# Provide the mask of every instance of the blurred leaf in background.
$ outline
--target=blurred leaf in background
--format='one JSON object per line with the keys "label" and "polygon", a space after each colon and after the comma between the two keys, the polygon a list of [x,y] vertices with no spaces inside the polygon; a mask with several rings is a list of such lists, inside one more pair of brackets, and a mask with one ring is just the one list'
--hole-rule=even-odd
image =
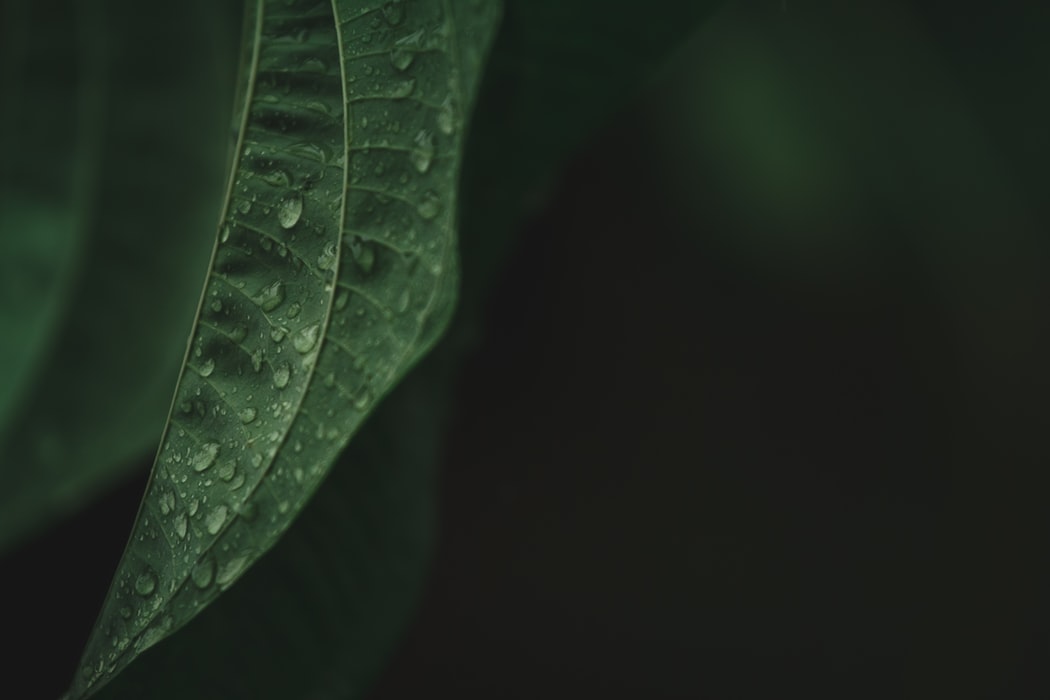
{"label": "blurred leaf in background", "polygon": [[[6,0],[4,15],[19,18],[2,27],[13,36],[4,49],[14,54],[5,64],[22,97],[5,103],[3,137],[7,143],[2,194],[13,208],[4,207],[4,246],[30,240],[41,252],[34,259],[51,270],[49,289],[56,298],[46,337],[5,328],[5,352],[31,357],[32,366],[3,365],[24,387],[4,393],[11,404],[0,432],[0,550],[11,548],[21,537],[82,506],[122,476],[155,445],[166,414],[214,233],[226,156],[235,46],[226,44],[231,19],[224,3],[191,2],[163,23],[155,22],[153,12],[135,3],[116,1],[43,5]],[[18,282],[18,274],[5,274],[4,315],[45,298]],[[198,48],[184,57],[157,51],[157,46],[187,42]],[[32,260],[5,255],[4,263],[23,275],[34,269]],[[61,174],[67,180],[60,187],[48,181]],[[33,205],[34,229],[25,218]],[[42,309],[32,320],[46,319]]]}

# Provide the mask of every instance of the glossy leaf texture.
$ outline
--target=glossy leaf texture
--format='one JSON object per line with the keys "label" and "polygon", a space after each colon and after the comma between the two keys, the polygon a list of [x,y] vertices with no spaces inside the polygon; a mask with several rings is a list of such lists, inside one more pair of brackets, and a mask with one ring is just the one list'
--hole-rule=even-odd
{"label": "glossy leaf texture", "polygon": [[456,294],[455,195],[465,121],[499,6],[489,2],[334,2],[272,0],[253,5],[253,51],[239,143],[215,250],[173,407],[137,521],[74,682],[72,697],[87,697],[148,648],[186,623],[239,577],[286,530],[373,406],[435,341],[448,321]]}
{"label": "glossy leaf texture", "polygon": [[[220,41],[227,12],[210,0],[189,0],[162,24],[153,24],[154,10],[132,0],[98,0],[58,5],[9,1],[5,3],[4,94],[18,95],[1,108],[3,152],[0,217],[1,306],[5,319],[23,318],[17,328],[4,321],[1,372],[10,372],[23,383],[0,430],[0,551],[88,501],[157,446],[185,348],[186,329],[192,321],[221,199],[233,70],[216,67],[231,63],[236,50]],[[197,48],[183,55],[156,49],[182,41]],[[32,359],[32,366],[8,361],[13,354]],[[46,331],[35,335],[28,322]]]}

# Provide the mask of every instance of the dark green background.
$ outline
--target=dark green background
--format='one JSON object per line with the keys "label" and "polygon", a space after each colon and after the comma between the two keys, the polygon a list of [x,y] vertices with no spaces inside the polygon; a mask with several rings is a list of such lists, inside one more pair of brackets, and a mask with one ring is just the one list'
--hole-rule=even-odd
{"label": "dark green background", "polygon": [[[443,461],[438,549],[418,616],[372,697],[545,698],[614,697],[676,698],[865,697],[1035,698],[1050,696],[1045,671],[1048,649],[1047,389],[1050,149],[1050,10],[1033,1],[969,7],[954,3],[782,2],[733,2],[704,26],[631,107],[594,132],[586,149],[546,188],[537,189],[509,266],[486,301],[486,330],[467,362]],[[72,669],[141,494],[140,479],[3,560],[5,598],[36,614],[6,631],[26,659],[51,658],[55,669]],[[14,657],[8,677],[32,678],[40,697],[56,697],[68,680],[61,672],[40,676]]]}

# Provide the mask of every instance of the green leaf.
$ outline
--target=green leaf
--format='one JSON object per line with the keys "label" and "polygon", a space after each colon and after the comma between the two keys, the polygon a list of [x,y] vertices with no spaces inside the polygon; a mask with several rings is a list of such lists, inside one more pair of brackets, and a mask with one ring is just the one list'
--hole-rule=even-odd
{"label": "green leaf", "polygon": [[452,414],[448,409],[458,354],[442,343],[377,407],[364,429],[352,440],[313,499],[279,542],[231,589],[180,632],[146,652],[95,696],[107,700],[199,698],[203,700],[357,697],[372,680],[405,625],[419,593],[433,538],[433,492],[442,436]]}
{"label": "green leaf", "polygon": [[[233,72],[215,68],[225,53],[235,53],[217,43],[224,18],[211,0],[194,0],[147,33],[154,11],[132,0],[79,3],[75,12],[44,12],[19,33],[41,37],[40,46],[9,79],[24,83],[26,99],[4,104],[3,118],[14,130],[0,132],[11,143],[1,196],[22,208],[2,207],[3,247],[31,248],[40,264],[3,256],[3,285],[17,295],[17,304],[2,304],[49,330],[30,345],[26,334],[4,328],[4,337],[23,340],[3,347],[32,357],[36,380],[19,397],[0,437],[0,550],[8,547],[29,531],[83,503],[125,471],[153,445],[163,427],[208,254],[222,191],[224,146]],[[14,271],[43,281],[44,262],[51,264],[51,287],[50,316],[43,316],[43,295],[29,295]],[[176,57],[155,47],[183,41],[199,48]],[[75,27],[81,39],[69,38]],[[82,74],[76,83],[66,76]]]}
{"label": "green leaf", "polygon": [[73,697],[87,697],[148,648],[186,623],[241,575],[286,530],[372,407],[435,341],[449,318],[455,295],[455,194],[466,115],[499,7],[487,2],[335,2],[272,0],[253,5],[253,50],[241,135],[216,246],[176,396],[139,516],[73,684]]}

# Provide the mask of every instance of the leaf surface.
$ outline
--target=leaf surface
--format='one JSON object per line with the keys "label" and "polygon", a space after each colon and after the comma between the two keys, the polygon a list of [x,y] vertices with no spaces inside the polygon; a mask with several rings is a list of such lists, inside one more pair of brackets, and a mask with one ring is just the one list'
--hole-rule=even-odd
{"label": "leaf surface", "polygon": [[498,8],[491,2],[335,2],[267,0],[252,6],[253,48],[241,135],[213,257],[174,403],[138,518],[73,684],[72,697],[87,697],[148,648],[189,621],[273,545],[307,501],[342,448],[378,400],[435,341],[449,318],[455,294],[455,191],[466,114]]}

